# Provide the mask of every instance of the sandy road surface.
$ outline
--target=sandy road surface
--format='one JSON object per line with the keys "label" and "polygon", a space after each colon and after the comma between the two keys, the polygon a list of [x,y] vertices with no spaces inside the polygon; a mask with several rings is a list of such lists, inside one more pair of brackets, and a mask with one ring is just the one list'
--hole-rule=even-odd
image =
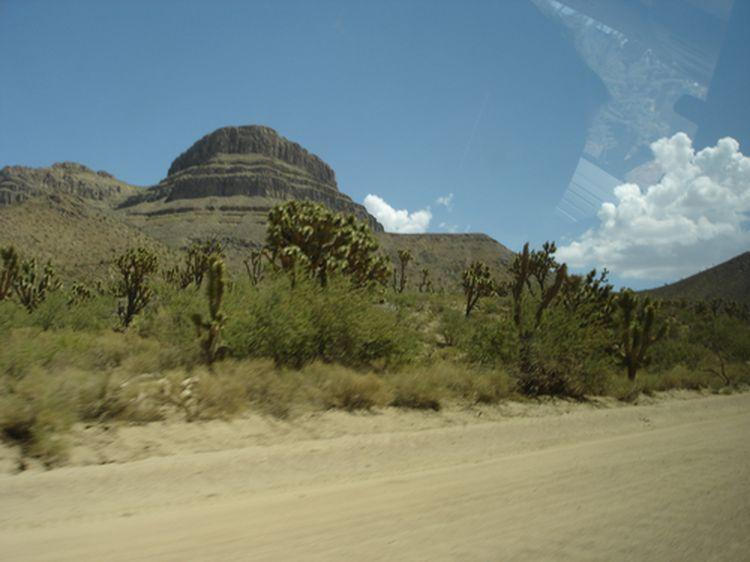
{"label": "sandy road surface", "polygon": [[487,560],[750,560],[750,394],[671,401],[648,406],[582,411],[533,419],[523,418],[432,430],[364,434],[207,453],[177,455],[117,465],[66,468],[45,473],[0,477],[0,557],[4,560],[304,560],[314,559]]}

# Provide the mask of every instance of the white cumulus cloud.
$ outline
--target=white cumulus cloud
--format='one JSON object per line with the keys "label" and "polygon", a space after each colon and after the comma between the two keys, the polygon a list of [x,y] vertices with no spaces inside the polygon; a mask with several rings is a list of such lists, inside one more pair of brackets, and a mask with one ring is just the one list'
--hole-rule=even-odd
{"label": "white cumulus cloud", "polygon": [[750,248],[750,234],[748,227],[750,208],[750,158],[743,156],[737,141],[731,138],[721,139],[716,145],[696,152],[689,137],[682,132],[671,137],[660,139],[650,146],[664,174],[660,181],[643,189],[634,184],[622,184],[613,189],[616,201],[603,203],[598,211],[599,225],[587,231],[578,239],[558,249],[558,257],[574,267],[607,266],[614,274],[629,278],[671,281],[724,261]]}
{"label": "white cumulus cloud", "polygon": [[382,224],[387,232],[404,233],[425,233],[432,218],[432,214],[429,208],[420,210],[410,213],[405,209],[395,209],[379,196],[368,193],[364,200],[364,205],[369,213],[370,213]]}
{"label": "white cumulus cloud", "polygon": [[452,202],[454,194],[453,193],[449,193],[449,194],[445,196],[441,196],[437,198],[436,203],[445,207],[450,210],[451,210]]}

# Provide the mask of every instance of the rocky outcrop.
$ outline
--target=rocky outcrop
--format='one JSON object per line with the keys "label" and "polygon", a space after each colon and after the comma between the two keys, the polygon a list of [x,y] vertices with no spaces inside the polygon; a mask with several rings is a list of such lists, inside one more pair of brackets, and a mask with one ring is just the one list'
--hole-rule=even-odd
{"label": "rocky outcrop", "polygon": [[136,193],[138,188],[116,179],[109,173],[102,171],[97,172],[81,164],[71,162],[55,163],[48,168],[33,168],[21,166],[10,166],[0,169],[0,207],[20,203],[36,196],[45,195],[66,194],[114,205],[123,199]]}
{"label": "rocky outcrop", "polygon": [[174,160],[168,172],[170,176],[193,166],[204,164],[219,154],[257,154],[281,161],[306,171],[310,176],[323,183],[336,187],[335,172],[318,157],[310,153],[298,144],[288,140],[269,127],[254,125],[237,127],[224,127],[205,136]]}
{"label": "rocky outcrop", "polygon": [[[262,215],[278,202],[291,199],[309,200],[321,203],[336,211],[351,214],[368,223],[374,231],[380,232],[384,229],[363,207],[338,190],[334,172],[326,163],[297,144],[286,139],[272,129],[262,126],[224,127],[203,137],[177,158],[170,167],[167,177],[156,186],[131,197],[122,203],[121,207],[126,213],[143,216],[151,215],[156,216],[178,212],[189,212],[190,207],[205,208],[202,202],[207,198],[239,197],[248,199],[242,206],[260,209]],[[175,210],[177,201],[181,201],[180,211]],[[169,212],[162,206],[173,207]]]}

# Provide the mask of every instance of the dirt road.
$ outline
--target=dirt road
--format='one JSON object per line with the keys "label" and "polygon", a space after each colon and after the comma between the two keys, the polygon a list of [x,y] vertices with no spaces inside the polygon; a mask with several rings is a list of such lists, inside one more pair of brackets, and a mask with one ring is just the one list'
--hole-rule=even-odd
{"label": "dirt road", "polygon": [[148,459],[131,463],[60,469],[51,472],[0,477],[0,557],[4,560],[460,560],[750,560],[750,393],[611,409],[589,409],[535,418],[526,417],[418,431],[392,431]]}

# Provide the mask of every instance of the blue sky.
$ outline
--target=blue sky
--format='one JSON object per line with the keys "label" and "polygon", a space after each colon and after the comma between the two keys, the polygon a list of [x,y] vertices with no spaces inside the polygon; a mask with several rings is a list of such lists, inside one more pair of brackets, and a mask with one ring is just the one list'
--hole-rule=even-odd
{"label": "blue sky", "polygon": [[[266,124],[324,158],[336,171],[340,189],[360,203],[371,193],[397,209],[431,210],[430,231],[483,231],[515,250],[528,240],[537,245],[546,239],[571,240],[581,235],[584,227],[564,221],[554,211],[576,167],[592,117],[609,96],[603,83],[581,58],[563,30],[527,0],[456,2],[414,1],[346,2],[70,1],[0,0],[0,165],[45,166],[65,159],[79,162],[139,185],[152,185],[164,177],[171,161],[199,137],[223,125]],[[449,207],[436,201],[453,193]]]}

